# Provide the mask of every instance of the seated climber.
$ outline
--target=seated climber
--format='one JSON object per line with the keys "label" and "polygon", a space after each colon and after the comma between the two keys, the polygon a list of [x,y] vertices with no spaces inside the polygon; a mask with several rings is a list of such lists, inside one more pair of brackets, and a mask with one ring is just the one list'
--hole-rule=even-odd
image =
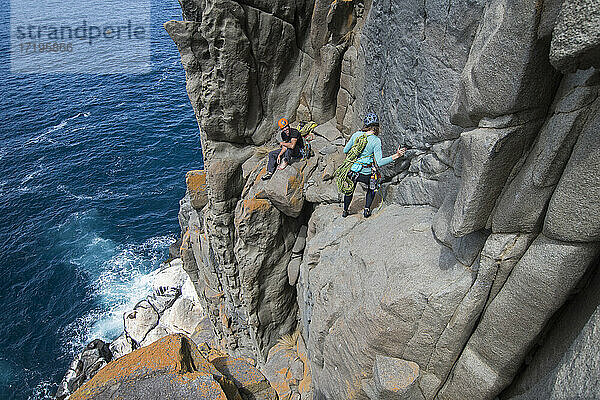
{"label": "seated climber", "polygon": [[303,139],[298,130],[290,127],[287,119],[282,118],[277,122],[280,129],[282,141],[280,143],[281,149],[276,150],[269,152],[267,171],[262,178],[264,181],[270,179],[277,168],[282,170],[295,159],[301,158],[301,150],[303,147]]}
{"label": "seated climber", "polygon": [[404,155],[407,149],[403,147],[399,147],[396,153],[387,157],[382,157],[381,139],[377,136],[379,133],[379,121],[376,114],[370,113],[364,119],[364,127],[360,130],[354,133],[346,145],[343,152],[347,154],[346,162],[336,171],[337,184],[340,190],[344,195],[344,209],[341,217],[347,217],[349,208],[357,182],[366,184],[367,188],[364,212],[364,217],[367,218],[371,215],[371,206],[374,199],[377,186],[378,174],[377,168],[388,164]]}

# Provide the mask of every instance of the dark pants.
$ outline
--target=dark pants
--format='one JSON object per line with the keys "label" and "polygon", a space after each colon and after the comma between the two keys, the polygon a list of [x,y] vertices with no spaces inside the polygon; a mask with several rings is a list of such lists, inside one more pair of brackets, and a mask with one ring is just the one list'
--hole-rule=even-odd
{"label": "dark pants", "polygon": [[370,189],[369,187],[371,175],[358,174],[357,182],[354,182],[354,188],[353,186],[352,194],[344,196],[344,210],[346,210],[347,212],[353,197],[353,193],[356,187],[356,183],[359,182],[363,183],[367,185],[366,197],[365,202],[365,208],[370,209],[373,201],[375,197],[375,190]]}
{"label": "dark pants", "polygon": [[[274,172],[277,166],[277,158],[281,150],[279,149],[280,150],[276,150],[269,152],[267,170],[268,171],[272,173]],[[292,154],[292,149],[286,149],[284,153],[281,158],[282,162],[284,160],[289,164],[290,162],[291,164],[293,152]]]}

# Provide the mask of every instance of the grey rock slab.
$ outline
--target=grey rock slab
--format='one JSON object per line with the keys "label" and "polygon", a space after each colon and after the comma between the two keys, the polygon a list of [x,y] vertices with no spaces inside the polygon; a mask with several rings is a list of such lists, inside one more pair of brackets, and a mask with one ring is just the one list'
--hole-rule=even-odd
{"label": "grey rock slab", "polygon": [[209,140],[261,144],[270,140],[277,120],[282,116],[291,116],[297,107],[302,87],[308,76],[312,59],[301,52],[297,45],[307,33],[306,24],[310,18],[312,9],[308,2],[301,1],[282,5],[279,9],[286,11],[274,13],[272,4],[241,4],[234,1],[210,0],[203,4],[201,16],[196,22],[181,22],[171,21],[165,24],[165,28],[179,49],[186,74],[188,93],[201,128]]}
{"label": "grey rock slab", "polygon": [[147,297],[147,301],[151,304],[158,313],[161,314],[168,308],[172,306],[181,293],[181,289],[177,288],[167,288],[161,287],[159,292],[154,293]]}
{"label": "grey rock slab", "polygon": [[440,207],[448,193],[455,193],[460,183],[459,179],[456,177],[451,169],[446,169],[445,171],[435,176],[435,180],[426,176],[415,174],[411,174],[400,180],[398,184],[389,185],[385,193],[385,201],[387,202],[405,205],[430,205],[434,207]]}
{"label": "grey rock slab", "polygon": [[435,210],[430,207],[406,207],[395,205],[386,206],[366,220],[359,216],[340,217],[339,206],[323,205],[316,208],[309,223],[307,244],[303,258],[308,268],[301,273],[303,297],[310,300],[300,304],[307,308],[300,314],[311,319],[303,322],[307,328],[307,345],[311,358],[311,370],[315,386],[328,398],[346,398],[349,382],[362,394],[360,382],[363,373],[370,374],[377,354],[410,360],[424,366],[435,346],[437,339],[452,316],[454,309],[467,292],[471,283],[471,273],[460,264],[445,247],[437,243],[431,232],[431,220]]}
{"label": "grey rock slab", "polygon": [[332,143],[337,146],[344,146],[345,144],[345,140],[343,138],[339,138],[335,140]]}
{"label": "grey rock slab", "polygon": [[453,166],[457,155],[459,151],[460,140],[447,140],[433,144],[431,149],[435,154],[440,161],[445,164],[449,166]]}
{"label": "grey rock slab", "polygon": [[292,217],[298,217],[304,205],[304,196],[303,192],[304,184],[304,176],[302,171],[305,165],[304,162],[298,162],[288,166],[282,170],[277,169],[271,178],[267,181],[261,182],[256,197],[262,199],[267,199],[280,211],[286,215]]}
{"label": "grey rock slab", "polygon": [[137,343],[133,342],[133,340],[124,332],[109,345],[109,348],[113,356],[113,359],[116,359],[120,357],[131,352],[138,347],[139,347]]}
{"label": "grey rock slab", "polygon": [[63,400],[73,393],[84,383],[90,379],[103,367],[111,361],[113,357],[108,344],[99,339],[96,339],[87,344],[84,350],[76,356],[70,365],[69,369],[60,383],[55,396],[56,400]]}
{"label": "grey rock slab", "polygon": [[278,338],[291,331],[296,322],[296,314],[295,289],[288,284],[287,269],[293,246],[300,228],[299,222],[296,218],[288,217],[271,204],[268,199],[246,198],[239,202],[236,210],[234,224],[236,231],[235,253],[239,270],[239,279],[248,319],[248,323],[254,331],[252,339],[260,360],[265,360],[269,348],[274,345]]}
{"label": "grey rock slab", "polygon": [[338,146],[336,152],[329,155],[323,156],[318,158],[315,168],[307,168],[310,172],[306,173],[304,192],[306,200],[312,203],[334,203],[341,202],[343,196],[338,190],[334,179],[330,177],[343,162],[346,157]]}
{"label": "grey rock slab", "polygon": [[333,180],[328,181],[324,181],[320,179],[308,179],[305,184],[305,197],[308,202],[315,203],[338,203],[343,201],[343,195],[339,192],[335,183]]}
{"label": "grey rock slab", "polygon": [[144,339],[140,344],[141,347],[146,346],[174,332],[169,332],[166,327],[162,326],[163,325],[158,325],[148,333]]}
{"label": "grey rock slab", "polygon": [[550,201],[544,222],[543,232],[546,236],[560,240],[575,242],[600,241],[600,140],[598,140],[598,132],[600,128],[600,105],[591,111],[573,150],[563,173]]}
{"label": "grey rock slab", "polygon": [[178,238],[178,239],[169,246],[169,253],[168,258],[169,260],[182,257],[181,256],[181,251],[180,253],[181,243],[181,237]]}
{"label": "grey rock slab", "polygon": [[515,113],[502,115],[494,117],[483,116],[478,123],[478,127],[483,128],[494,128],[499,129],[512,127],[525,124],[535,120],[544,118],[546,114],[546,109],[535,108],[533,109],[522,110]]}
{"label": "grey rock slab", "polygon": [[465,127],[474,126],[484,117],[498,117],[533,109],[545,110],[551,99],[559,76],[548,61],[549,40],[538,39],[537,29],[539,18],[539,10],[537,4],[528,0],[511,1],[507,0],[493,0],[487,6],[479,27],[461,76],[459,88],[451,108],[452,122]]}
{"label": "grey rock slab", "polygon": [[486,227],[487,221],[496,200],[500,194],[515,164],[529,148],[530,142],[537,132],[539,122],[502,129],[480,128],[461,134],[462,155],[463,157],[461,185],[455,202],[452,220],[452,233],[456,236],[463,236]]}
{"label": "grey rock slab", "polygon": [[243,175],[242,165],[247,160],[255,153],[254,148],[249,146],[245,147],[226,143],[217,143],[211,142],[204,144],[203,142],[206,170],[206,179],[208,187],[209,198],[212,203],[211,211],[215,207],[214,203],[228,200],[239,196],[244,186],[245,182]]}
{"label": "grey rock slab", "polygon": [[190,216],[190,213],[193,209],[189,195],[189,194],[185,193],[187,194],[179,201],[180,207],[178,215],[178,220],[180,227],[182,233],[187,229]]}
{"label": "grey rock slab", "polygon": [[125,331],[130,338],[138,344],[142,342],[146,336],[158,323],[159,315],[155,308],[147,300],[143,300],[136,304],[136,305],[132,311],[124,314],[124,327]]}
{"label": "grey rock slab", "polygon": [[481,264],[485,266],[492,264],[496,266],[495,275],[489,291],[486,307],[490,304],[502,288],[510,275],[514,267],[526,251],[538,234],[524,234],[520,233],[512,234],[494,234],[488,237],[481,255]]}
{"label": "grey rock slab", "polygon": [[317,126],[314,130],[315,134],[324,138],[329,142],[332,143],[338,139],[343,137],[342,133],[336,128],[336,124],[335,119],[331,119],[325,123]]}
{"label": "grey rock slab", "polygon": [[409,172],[413,173],[417,173],[428,178],[431,178],[437,174],[439,174],[450,168],[450,167],[439,160],[435,154],[429,153],[422,156],[411,159],[411,164],[409,168]]}
{"label": "grey rock slab", "polygon": [[[408,342],[402,355],[403,359],[413,360],[420,363],[425,367],[435,356],[440,347],[451,347],[451,345],[443,346],[451,336],[452,344],[460,348],[460,336],[448,335],[448,326],[459,325],[461,317],[472,317],[469,312],[474,309],[470,307],[464,307],[465,300],[469,295],[470,288],[472,284],[472,273],[465,274],[447,287],[440,287],[437,292],[427,297],[427,306],[423,309],[414,333]],[[447,258],[452,258],[452,254],[445,254]]]}
{"label": "grey rock slab", "polygon": [[540,341],[540,347],[532,354],[523,371],[500,396],[501,400],[534,400],[542,398],[551,400],[570,399],[593,399],[600,398],[600,376],[596,373],[600,368],[600,328],[600,274],[598,269],[585,282],[581,291],[562,309],[556,314],[548,331]]}
{"label": "grey rock slab", "polygon": [[[307,101],[311,116],[317,122],[325,122],[335,117],[336,109],[336,100],[339,87],[339,80],[343,55],[346,47],[345,42],[328,42],[321,46],[317,51],[313,66],[302,91],[302,97]],[[327,1],[321,1],[320,4],[327,4]],[[294,91],[300,93],[297,89],[301,86],[297,86]]]}
{"label": "grey rock slab", "polygon": [[381,400],[413,400],[424,399],[418,385],[419,371],[419,365],[413,362],[401,359],[384,356],[378,354],[375,358],[375,362],[373,368],[373,376],[374,388],[376,392],[376,399]]}
{"label": "grey rock slab", "polygon": [[209,317],[205,316],[200,321],[191,337],[191,338],[199,347],[202,343],[206,343],[210,346],[216,346],[214,329],[211,322]]}
{"label": "grey rock slab", "polygon": [[587,78],[592,78],[593,75],[589,71],[596,71],[592,69],[587,71],[581,71],[571,75],[575,75],[570,79],[566,78],[562,80],[575,85],[583,83],[583,85],[573,87],[566,93],[561,93],[562,96],[557,95],[556,98],[560,99],[553,108],[554,112],[559,113],[568,113],[577,111],[597,100],[599,89],[597,84],[588,86],[580,80]]}
{"label": "grey rock slab", "polygon": [[372,2],[359,41],[355,44],[359,61],[355,63],[356,88],[351,90],[356,100],[353,106],[355,111],[346,115],[356,114],[357,121],[343,121],[350,128],[358,128],[352,124],[359,121],[368,112],[377,112],[382,122],[382,138],[385,154],[391,153],[400,144],[416,147],[458,137],[461,129],[451,124],[449,109],[458,87],[461,72],[469,55],[469,50],[486,2],[471,0],[451,3],[434,0],[426,2],[411,0],[400,2]]}
{"label": "grey rock slab", "polygon": [[300,270],[300,265],[302,261],[303,260],[299,257],[293,257],[288,264],[287,268],[288,278],[288,282],[290,286],[295,286],[299,276]]}
{"label": "grey rock slab", "polygon": [[302,253],[305,247],[308,228],[305,224],[300,229],[296,238],[296,240],[292,249],[293,254],[294,253]]}
{"label": "grey rock slab", "polygon": [[178,258],[165,265],[160,269],[150,274],[150,278],[152,281],[152,286],[155,293],[161,294],[165,293],[170,289],[181,289],[187,278],[186,272],[183,268],[183,264],[182,259]]}
{"label": "grey rock slab", "polygon": [[480,256],[476,270],[476,276],[467,295],[463,298],[441,336],[429,361],[426,370],[429,374],[427,379],[423,382],[422,387],[428,385],[433,387],[427,387],[427,393],[435,393],[439,390],[442,383],[446,380],[451,369],[464,347],[486,306],[492,297],[492,292],[498,282],[497,288],[501,288],[508,274],[527,248],[529,242],[521,239],[518,235],[490,235],[487,240]]}
{"label": "grey rock slab", "polygon": [[[347,45],[342,41],[331,41],[324,44],[316,51],[316,55],[313,66],[302,91],[302,97],[308,104],[312,118],[317,122],[325,122],[335,117],[335,108],[337,95],[339,87],[339,79],[342,67],[342,58]],[[320,4],[327,4],[327,1],[319,1]],[[297,86],[294,91],[299,91]]]}
{"label": "grey rock slab", "polygon": [[590,112],[594,112],[593,108],[585,107],[597,97],[590,97],[590,91],[596,91],[596,87],[580,86],[589,74],[581,72],[563,79],[553,106],[554,111],[544,123],[532,148],[521,165],[515,169],[516,175],[509,181],[499,197],[492,218],[492,231],[497,232],[540,232],[543,220],[548,204],[586,120]]}
{"label": "grey rock slab", "polygon": [[471,266],[479,255],[485,243],[489,233],[485,230],[476,231],[462,237],[455,237],[451,232],[451,223],[455,197],[448,195],[434,217],[432,225],[433,232],[436,238],[445,245],[451,248],[454,254],[460,262],[467,266]]}
{"label": "grey rock slab", "polygon": [[[244,179],[248,179],[250,174],[261,162],[265,158],[263,154],[258,153],[258,151],[242,164],[242,174]],[[266,153],[271,148],[264,148],[264,152]],[[262,147],[258,149],[263,149]]]}
{"label": "grey rock slab", "polygon": [[320,136],[315,136],[314,140],[311,140],[310,144],[315,152],[322,155],[326,155],[334,153],[338,150],[337,146],[332,143],[333,142],[324,137]]}
{"label": "grey rock slab", "polygon": [[555,26],[558,15],[560,11],[563,0],[546,0],[542,5],[542,9],[540,18],[540,22],[538,28],[538,37],[543,38],[550,37]]}
{"label": "grey rock slab", "polygon": [[161,319],[161,324],[166,327],[170,333],[182,333],[188,335],[193,334],[197,326],[205,315],[205,313],[201,305],[196,303],[192,299],[181,297],[176,300],[172,307],[165,311]]}
{"label": "grey rock slab", "polygon": [[512,381],[523,361],[540,333],[554,314],[564,303],[578,284],[599,251],[597,244],[578,244],[559,242],[539,235],[513,269],[505,284],[487,308],[457,361],[451,374],[438,395],[440,400],[462,398],[493,398]]}
{"label": "grey rock slab", "polygon": [[398,184],[388,186],[384,197],[387,202],[403,205],[425,205],[440,206],[443,199],[439,189],[439,182],[416,175],[410,175],[401,180]]}
{"label": "grey rock slab", "polygon": [[591,66],[600,67],[600,5],[597,0],[564,0],[553,31],[550,52],[550,61],[554,67],[563,72],[572,72],[578,69],[587,69]]}

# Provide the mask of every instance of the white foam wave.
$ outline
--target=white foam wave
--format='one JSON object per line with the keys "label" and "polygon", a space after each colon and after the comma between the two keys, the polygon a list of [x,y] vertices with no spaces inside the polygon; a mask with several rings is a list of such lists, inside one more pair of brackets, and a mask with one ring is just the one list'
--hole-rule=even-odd
{"label": "white foam wave", "polygon": [[96,201],[117,198],[127,198],[132,196],[127,193],[116,193],[108,189],[101,190],[94,194],[89,195],[87,194],[77,194],[73,193],[64,185],[60,185],[56,188],[60,191],[77,200],[90,201]]}
{"label": "white foam wave", "polygon": [[54,144],[56,143],[53,139],[48,136],[48,133],[51,133],[49,132],[45,133],[43,133],[35,137],[30,139],[25,142],[25,145],[29,145],[47,142],[47,143]]}
{"label": "white foam wave", "polygon": [[81,117],[85,117],[86,118],[90,116],[90,112],[80,112],[75,115],[67,118],[63,120],[58,124],[51,127],[44,133],[33,139],[30,139],[26,144],[38,143],[38,142],[43,140],[47,140],[53,143],[52,139],[48,138],[47,135],[59,130],[63,129],[71,121]]}
{"label": "white foam wave", "polygon": [[[97,302],[98,306],[78,319],[64,330],[66,351],[74,355],[87,343],[97,338],[112,342],[123,330],[123,314],[133,308],[137,302],[144,298],[152,292],[152,279],[151,272],[158,268],[162,262],[167,248],[175,240],[174,236],[168,235],[150,238],[140,245],[120,247],[111,258],[103,262],[99,269],[91,271],[94,281],[90,288],[89,297]],[[96,237],[90,242],[101,243],[103,239]],[[85,268],[85,262],[75,262],[75,264]],[[91,251],[94,243],[90,243]]]}
{"label": "white foam wave", "polygon": [[48,134],[63,128],[67,125],[68,119],[61,121],[60,123],[54,126],[49,128],[46,133]]}
{"label": "white foam wave", "polygon": [[29,396],[28,400],[54,400],[54,395],[58,388],[58,384],[48,381],[39,382],[33,390],[33,393]]}

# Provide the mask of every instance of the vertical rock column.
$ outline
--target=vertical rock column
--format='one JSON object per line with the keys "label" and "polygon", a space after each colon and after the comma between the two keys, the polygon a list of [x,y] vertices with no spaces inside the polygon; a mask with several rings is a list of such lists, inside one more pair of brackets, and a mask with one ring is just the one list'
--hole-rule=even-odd
{"label": "vertical rock column", "polygon": [[[466,126],[478,122],[478,128],[462,135],[464,162],[461,187],[455,203],[451,229],[457,235],[465,235],[481,227],[491,228],[492,233],[485,248],[495,240],[510,244],[512,236],[516,241],[496,255],[502,256],[514,253],[507,262],[499,264],[480,320],[461,351],[444,385],[437,394],[438,399],[473,398],[491,399],[498,395],[515,377],[525,358],[555,313],[576,290],[600,251],[596,229],[599,224],[596,204],[600,187],[596,169],[598,148],[590,139],[592,131],[597,133],[597,79],[595,71],[582,71],[563,78],[545,120],[541,119],[556,87],[556,74],[549,66],[549,43],[548,16],[555,13],[525,2],[492,1],[488,8],[464,72],[460,91],[454,104],[454,120]],[[509,43],[521,42],[517,52],[495,53],[503,49],[498,37]],[[514,76],[502,82],[484,79],[502,75],[504,70]],[[515,80],[514,69],[520,65],[524,68]],[[497,135],[498,140],[484,141],[488,135]],[[520,37],[515,41],[506,39],[518,32]],[[506,139],[515,140],[512,145],[505,145]],[[482,266],[488,264],[482,252]],[[522,51],[519,59],[510,58]]]}
{"label": "vertical rock column", "polygon": [[[269,142],[274,135],[277,120],[283,116],[290,118],[294,115],[314,57],[304,57],[305,41],[313,9],[313,1],[276,0],[272,2],[219,0],[182,2],[184,21],[169,21],[164,26],[177,45],[186,74],[187,90],[199,124],[202,143],[209,204],[203,209],[204,223],[202,231],[190,234],[189,245],[194,254],[202,285],[199,295],[205,299],[222,346],[232,354],[261,359],[275,340],[272,325],[288,319],[295,321],[295,297],[292,287],[283,288],[292,294],[282,299],[290,304],[271,310],[268,297],[280,292],[280,285],[262,267],[260,259],[279,255],[284,259],[291,250],[285,243],[294,241],[296,225],[290,225],[284,241],[271,241],[256,251],[247,251],[256,244],[239,245],[248,232],[243,218],[235,218],[245,183],[242,164],[254,155],[257,147]],[[257,265],[261,272],[250,282],[245,282]],[[268,237],[273,237],[279,233],[276,229],[263,232]],[[270,318],[262,320],[258,317],[268,310]],[[282,324],[281,330],[291,329],[290,323]]]}

